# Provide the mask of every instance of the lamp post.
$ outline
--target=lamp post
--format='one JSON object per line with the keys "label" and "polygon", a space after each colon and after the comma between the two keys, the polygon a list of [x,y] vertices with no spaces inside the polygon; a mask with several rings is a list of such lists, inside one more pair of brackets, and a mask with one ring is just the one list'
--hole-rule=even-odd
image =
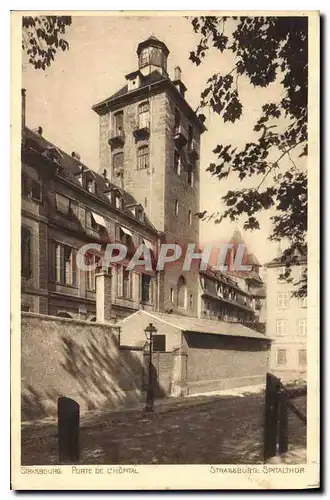
{"label": "lamp post", "polygon": [[157,332],[157,330],[151,322],[145,330],[144,330],[146,337],[149,342],[149,361],[148,382],[147,397],[146,401],[145,412],[152,412],[154,404],[154,398],[152,380],[152,356],[153,338],[153,334]]}

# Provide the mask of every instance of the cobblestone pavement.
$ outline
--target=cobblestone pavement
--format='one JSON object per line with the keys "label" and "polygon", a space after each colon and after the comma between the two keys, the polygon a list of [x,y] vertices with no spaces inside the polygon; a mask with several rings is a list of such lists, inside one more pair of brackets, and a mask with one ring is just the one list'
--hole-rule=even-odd
{"label": "cobblestone pavement", "polygon": [[[164,400],[158,403],[153,414],[146,414],[140,410],[112,412],[95,412],[82,416],[80,441],[81,445],[80,464],[171,464],[262,463],[263,419],[263,410],[264,394],[250,394],[243,397],[233,396],[204,396]],[[56,422],[31,424],[22,426],[22,465],[58,464],[57,451],[57,431]],[[294,415],[290,415],[289,432],[291,449],[306,447],[306,430]],[[302,411],[306,411],[305,401],[303,397],[294,401]]]}

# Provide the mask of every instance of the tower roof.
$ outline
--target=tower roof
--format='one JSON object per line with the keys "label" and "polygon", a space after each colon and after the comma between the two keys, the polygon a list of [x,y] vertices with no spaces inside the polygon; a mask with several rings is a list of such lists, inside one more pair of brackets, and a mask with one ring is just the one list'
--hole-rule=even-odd
{"label": "tower roof", "polygon": [[169,50],[165,44],[165,43],[161,41],[156,37],[152,35],[145,40],[139,43],[138,47],[137,48],[137,54],[139,55],[142,49],[149,46],[153,47],[157,47],[162,49],[166,55],[166,57],[169,53]]}

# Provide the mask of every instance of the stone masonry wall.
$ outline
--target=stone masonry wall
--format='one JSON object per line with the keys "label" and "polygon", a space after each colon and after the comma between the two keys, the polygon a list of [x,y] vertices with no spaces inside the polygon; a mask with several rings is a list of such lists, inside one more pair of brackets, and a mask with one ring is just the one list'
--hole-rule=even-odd
{"label": "stone masonry wall", "polygon": [[58,397],[65,396],[75,399],[80,405],[82,411],[104,407],[111,408],[124,407],[140,400],[142,395],[143,354],[141,349],[127,348],[121,349],[119,345],[119,329],[110,324],[91,323],[30,313],[23,313],[21,319],[21,412],[23,421],[43,418],[56,414]]}
{"label": "stone masonry wall", "polygon": [[270,343],[266,341],[255,339],[239,338],[235,338],[223,336],[190,333],[185,335],[188,346],[188,365],[187,376],[189,393],[196,393],[264,383],[268,367]]}

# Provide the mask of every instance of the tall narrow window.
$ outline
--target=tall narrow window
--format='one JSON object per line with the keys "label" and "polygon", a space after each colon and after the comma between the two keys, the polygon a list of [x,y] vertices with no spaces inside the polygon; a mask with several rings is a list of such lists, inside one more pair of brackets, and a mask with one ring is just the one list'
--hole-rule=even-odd
{"label": "tall narrow window", "polygon": [[278,293],[277,296],[277,304],[278,308],[286,308],[288,307],[289,299],[289,294],[287,293]]}
{"label": "tall narrow window", "polygon": [[177,286],[177,303],[178,307],[185,308],[186,308],[187,304],[187,290],[186,281],[184,277],[180,275]]}
{"label": "tall narrow window", "polygon": [[192,225],[192,212],[190,209],[188,212],[188,225]]}
{"label": "tall narrow window", "polygon": [[187,169],[187,181],[189,186],[193,187],[194,185],[194,177],[193,166],[192,164],[188,164]]}
{"label": "tall narrow window", "polygon": [[29,278],[31,275],[31,234],[29,229],[22,227],[21,230],[21,275],[26,278]]}
{"label": "tall narrow window", "polygon": [[307,354],[306,349],[299,349],[298,354],[298,360],[299,366],[304,366],[304,368],[307,364]]}
{"label": "tall narrow window", "polygon": [[175,215],[178,216],[179,210],[179,201],[177,200],[175,200],[175,208],[174,206],[175,210]]}
{"label": "tall narrow window", "polygon": [[307,333],[307,319],[305,318],[298,320],[298,334],[302,336],[305,336]]}
{"label": "tall narrow window", "polygon": [[64,275],[64,284],[71,286],[75,286],[76,282],[76,265],[75,252],[73,248],[66,246],[64,246],[63,256],[64,262],[63,261]]}
{"label": "tall narrow window", "polygon": [[277,320],[276,321],[276,334],[277,336],[281,336],[285,335],[286,331],[286,321],[283,319],[279,319]]}
{"label": "tall narrow window", "polygon": [[86,265],[91,266],[91,270],[90,268],[86,273],[86,288],[91,291],[94,291],[96,288],[96,280],[95,276],[98,270],[98,265],[100,261],[100,257],[98,255],[92,254],[87,254],[85,258],[85,261]]}
{"label": "tall narrow window", "polygon": [[132,297],[132,275],[131,271],[129,271],[123,268],[123,297],[127,299],[131,299]]}
{"label": "tall narrow window", "polygon": [[151,303],[152,301],[152,277],[148,275],[142,274],[141,277],[141,302],[146,303]]}
{"label": "tall narrow window", "polygon": [[287,362],[287,358],[286,356],[287,352],[286,349],[278,349],[277,352],[277,365],[280,365],[285,366]]}
{"label": "tall narrow window", "polygon": [[114,135],[117,136],[122,136],[124,131],[124,115],[123,111],[120,111],[116,113],[113,118],[113,127]]}
{"label": "tall narrow window", "polygon": [[149,167],[149,147],[147,145],[140,147],[138,150],[138,169],[144,169]]}
{"label": "tall narrow window", "polygon": [[31,196],[33,200],[40,202],[42,201],[42,190],[41,181],[33,180],[32,178],[31,183]]}
{"label": "tall narrow window", "polygon": [[118,265],[117,268],[117,293],[118,297],[122,297],[126,299],[131,299],[132,297],[132,275],[131,271],[127,270],[122,266]]}
{"label": "tall narrow window", "polygon": [[75,249],[65,245],[56,242],[55,247],[55,278],[58,283],[71,286],[76,286],[76,253]]}
{"label": "tall narrow window", "polygon": [[150,127],[149,126],[150,116],[149,106],[149,102],[145,102],[141,104],[140,104],[138,108],[138,123],[139,129],[146,128]]}
{"label": "tall narrow window", "polygon": [[180,175],[181,165],[181,161],[180,154],[176,149],[174,152],[174,170],[176,174]]}
{"label": "tall narrow window", "polygon": [[118,179],[118,175],[121,171],[123,167],[124,163],[124,156],[122,152],[121,152],[113,155],[112,160],[112,179],[115,184]]}

